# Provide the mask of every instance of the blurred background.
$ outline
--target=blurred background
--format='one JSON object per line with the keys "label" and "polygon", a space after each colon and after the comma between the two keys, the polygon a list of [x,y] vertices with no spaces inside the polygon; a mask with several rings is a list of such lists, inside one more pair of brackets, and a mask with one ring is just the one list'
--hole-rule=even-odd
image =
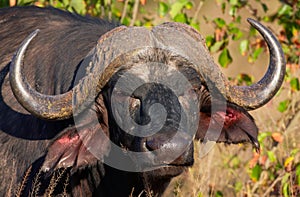
{"label": "blurred background", "polygon": [[262,108],[250,112],[254,117],[259,128],[259,140],[261,144],[260,154],[256,153],[250,145],[235,145],[227,146],[223,144],[217,144],[206,156],[200,156],[201,145],[196,141],[196,161],[194,166],[179,177],[175,178],[164,196],[184,197],[189,196],[195,197],[210,196],[218,197],[225,196],[241,196],[245,197],[258,196],[300,196],[300,91],[299,77],[300,73],[300,1],[296,0],[155,0],[25,0],[0,0],[0,7],[36,5],[41,7],[50,6],[84,15],[104,18],[118,22],[128,26],[143,26],[150,27],[168,21],[173,21],[185,23],[195,28],[205,37],[207,45],[211,54],[230,80],[239,85],[250,85],[260,79],[266,71],[269,59],[268,51],[262,37],[247,23],[246,18],[252,18],[258,20],[273,31],[281,43],[284,51],[287,63],[287,72],[283,86],[275,98]]}

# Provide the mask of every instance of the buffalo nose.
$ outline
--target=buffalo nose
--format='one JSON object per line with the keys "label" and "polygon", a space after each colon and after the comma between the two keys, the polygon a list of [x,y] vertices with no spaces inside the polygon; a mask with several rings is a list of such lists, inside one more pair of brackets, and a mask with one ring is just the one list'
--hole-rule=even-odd
{"label": "buffalo nose", "polygon": [[153,151],[153,154],[155,154],[155,163],[165,164],[178,165],[192,165],[194,160],[193,157],[193,145],[191,137],[187,134],[182,132],[178,132],[172,135],[164,133],[158,134],[156,134],[152,136],[147,138],[145,144],[145,148],[149,151]]}

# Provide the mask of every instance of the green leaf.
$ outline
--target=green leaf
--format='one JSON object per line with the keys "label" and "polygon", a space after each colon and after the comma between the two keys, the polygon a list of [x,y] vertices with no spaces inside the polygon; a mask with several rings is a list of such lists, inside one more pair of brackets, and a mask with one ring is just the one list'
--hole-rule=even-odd
{"label": "green leaf", "polygon": [[223,197],[223,193],[221,191],[217,191],[215,195],[215,197]]}
{"label": "green leaf", "polygon": [[275,155],[274,152],[270,151],[267,151],[268,158],[271,162],[275,163],[277,160]]}
{"label": "green leaf", "polygon": [[85,2],[82,0],[71,0],[70,4],[69,4],[71,8],[73,8],[76,12],[77,13],[81,14],[85,14],[86,11],[85,6]]}
{"label": "green leaf", "polygon": [[289,184],[288,183],[284,183],[283,186],[282,191],[283,189],[283,196],[286,197],[290,197],[289,192]]}
{"label": "green leaf", "polygon": [[243,85],[243,83],[247,83],[245,84],[248,85],[248,86],[253,84],[253,77],[249,76],[251,75],[245,74],[239,74],[237,78],[238,80],[239,85]]}
{"label": "green leaf", "polygon": [[206,43],[207,47],[211,48],[210,47],[215,43],[215,38],[212,36],[207,36],[206,39]]}
{"label": "green leaf", "polygon": [[256,60],[257,60],[258,56],[263,52],[263,48],[261,47],[259,48],[257,48],[252,55],[253,59]]}
{"label": "green leaf", "polygon": [[240,192],[241,191],[243,187],[243,183],[239,181],[238,181],[234,184],[234,188],[236,192]]}
{"label": "green leaf", "polygon": [[242,31],[238,28],[233,26],[233,25],[232,23],[231,25],[232,27],[229,28],[229,31],[232,35],[233,33],[232,37],[233,41],[234,39],[235,41],[240,39],[243,35]]}
{"label": "green leaf", "polygon": [[218,59],[221,66],[224,67],[228,67],[228,65],[232,62],[232,58],[228,50],[227,49],[223,49],[222,53],[220,54],[219,59]]}
{"label": "green leaf", "polygon": [[159,2],[159,9],[158,10],[160,18],[161,17],[165,16],[168,12],[169,11],[169,7],[166,3],[162,2]]}
{"label": "green leaf", "polygon": [[281,102],[280,101],[278,108],[277,108],[279,112],[283,112],[286,111],[289,105],[290,101],[289,100],[285,100]]}
{"label": "green leaf", "polygon": [[221,5],[223,15],[225,13],[226,7],[226,3],[224,1]]}
{"label": "green leaf", "polygon": [[299,79],[297,78],[292,78],[290,82],[291,89],[295,91],[299,91],[300,89]]}
{"label": "green leaf", "polygon": [[233,157],[231,161],[230,162],[230,166],[232,166],[232,168],[236,169],[240,167],[241,162],[239,158],[237,157]]}
{"label": "green leaf", "polygon": [[[278,175],[274,176],[276,175],[271,171],[273,170],[268,170],[268,174],[269,180],[274,181],[277,176]],[[276,171],[275,170],[275,172],[276,172]]]}
{"label": "green leaf", "polygon": [[263,52],[263,48],[261,47],[260,47],[256,49],[255,50],[251,55],[252,56],[250,56],[248,61],[252,63],[257,60],[258,56]]}
{"label": "green leaf", "polygon": [[248,50],[249,46],[249,41],[248,40],[244,40],[242,41],[241,41],[239,46],[239,50],[241,54],[241,55],[245,56]]}
{"label": "green leaf", "polygon": [[263,140],[266,138],[271,136],[273,134],[270,132],[262,132],[258,134],[258,141],[262,144],[263,144]]}
{"label": "green leaf", "polygon": [[238,5],[238,0],[231,0],[229,1],[230,5],[234,6]]}
{"label": "green leaf", "polygon": [[225,20],[224,20],[220,18],[216,18],[214,21],[215,24],[220,28],[224,27],[226,24]]}
{"label": "green leaf", "polygon": [[35,1],[33,0],[19,0],[21,1],[16,1],[16,4],[19,5],[24,6],[25,5],[29,5],[33,3]]}
{"label": "green leaf", "polygon": [[252,170],[251,175],[250,175],[252,180],[254,181],[258,181],[260,177],[262,170],[261,166],[257,164]]}
{"label": "green leaf", "polygon": [[262,9],[263,7],[264,12],[267,12],[268,10],[268,8],[266,4],[265,3],[261,3]]}
{"label": "green leaf", "polygon": [[61,1],[62,5],[60,6],[65,6],[65,7],[69,5],[70,3],[70,1],[68,0],[63,0]]}
{"label": "green leaf", "polygon": [[249,36],[252,37],[256,35],[257,33],[256,29],[252,27],[250,29]]}
{"label": "green leaf", "polygon": [[298,186],[300,186],[300,164],[298,164],[296,168],[296,172],[295,170],[297,182]]}
{"label": "green leaf", "polygon": [[290,173],[286,173],[283,177],[282,179],[282,183],[287,183],[289,181]]}
{"label": "green leaf", "polygon": [[187,23],[187,18],[186,14],[180,13],[182,14],[177,14],[174,18],[173,20],[176,22]]}
{"label": "green leaf", "polygon": [[263,16],[262,20],[265,22],[272,22],[272,18],[268,16]]}
{"label": "green leaf", "polygon": [[289,197],[290,196],[289,193],[289,186],[288,182],[289,184],[290,173],[286,173],[283,177],[282,180],[283,188],[282,186],[282,191],[285,197]]}
{"label": "green leaf", "polygon": [[288,15],[292,14],[293,10],[292,9],[289,5],[285,4],[283,4],[283,5],[278,11],[278,15],[279,17],[283,15]]}
{"label": "green leaf", "polygon": [[193,3],[192,2],[188,2],[185,6],[186,10],[187,8],[188,10],[193,8]]}
{"label": "green leaf", "polygon": [[200,29],[200,25],[197,23],[191,23],[190,26],[191,26],[195,29],[199,31]]}
{"label": "green leaf", "polygon": [[217,42],[216,42],[212,45],[214,46],[211,46],[210,50],[212,53],[216,52],[220,50],[224,44],[224,41],[219,41]]}
{"label": "green leaf", "polygon": [[32,0],[19,0],[21,1],[16,1],[16,4],[19,5],[23,6],[32,4],[36,1]]}
{"label": "green leaf", "polygon": [[229,11],[229,15],[231,16],[235,16],[237,12],[237,8],[235,7],[231,7]]}
{"label": "green leaf", "polygon": [[294,149],[293,149],[290,154],[290,155],[295,157],[296,154],[299,153],[300,149],[298,148]]}
{"label": "green leaf", "polygon": [[188,2],[187,0],[179,0],[175,2],[171,7],[171,9],[169,13],[173,20],[179,13],[180,15],[181,11],[183,8]]}
{"label": "green leaf", "polygon": [[241,22],[241,16],[237,16],[235,20],[235,22],[240,24]]}

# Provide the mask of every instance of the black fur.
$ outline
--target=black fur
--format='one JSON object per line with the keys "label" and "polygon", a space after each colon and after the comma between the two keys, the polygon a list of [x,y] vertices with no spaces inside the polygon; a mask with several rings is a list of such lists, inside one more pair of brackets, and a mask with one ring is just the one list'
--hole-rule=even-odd
{"label": "black fur", "polygon": [[[21,42],[32,32],[36,29],[41,29],[40,33],[32,43],[26,54],[24,71],[27,78],[30,83],[34,88],[42,93],[49,94],[58,94],[68,91],[73,85],[73,80],[77,67],[89,52],[96,44],[101,35],[117,26],[117,24],[108,22],[100,19],[84,17],[78,15],[52,8],[23,7],[8,8],[0,9],[0,94],[0,153],[1,157],[0,166],[0,195],[11,193],[13,195],[16,187],[26,169],[36,160],[42,158],[49,143],[56,135],[69,125],[72,124],[72,120],[68,120],[56,122],[52,122],[41,120],[32,116],[19,105],[11,91],[8,76],[10,61]],[[40,165],[33,165],[38,168],[31,171],[39,171]]]}
{"label": "black fur", "polygon": [[[99,130],[103,130],[115,144],[126,146],[127,150],[144,151],[155,149],[168,141],[168,137],[172,137],[177,128],[165,124],[161,131],[147,139],[134,137],[122,131],[117,125],[113,117],[110,107],[110,99],[112,88],[115,82],[113,79],[123,72],[117,73],[103,89],[96,99],[96,105],[87,110],[87,116],[83,115],[84,123],[80,128],[75,127],[72,119],[52,122],[38,119],[25,110],[17,101],[12,92],[8,78],[11,58],[23,40],[36,29],[40,29],[40,33],[35,37],[28,48],[24,57],[24,74],[33,88],[42,93],[53,95],[60,94],[72,89],[79,65],[96,44],[98,39],[106,32],[118,26],[118,24],[99,19],[84,17],[52,8],[24,7],[15,7],[11,8],[0,9],[0,135],[0,195],[14,195],[19,188],[21,196],[28,196],[31,192],[40,195],[47,192],[53,175],[58,183],[53,192],[53,196],[66,192],[72,196],[128,196],[132,193],[134,197],[142,193],[145,197],[147,192],[151,192],[155,195],[161,196],[173,177],[179,175],[185,168],[193,164],[193,144],[180,156],[172,162],[169,166],[152,171],[140,173],[121,171],[107,166],[83,149],[77,149],[82,146],[79,141],[73,142],[80,132],[90,136]],[[244,110],[230,103],[226,115],[228,122],[219,141],[233,143],[253,141],[257,136],[257,128],[251,116]],[[178,102],[177,98],[164,88],[154,84],[148,87],[141,87],[140,94],[132,95],[149,105],[140,104],[130,115],[139,123],[148,123],[147,114],[152,103],[148,99],[154,97],[150,94],[158,94],[156,100],[168,106],[168,117],[171,123],[178,123],[180,110],[173,107]],[[203,140],[210,119],[215,118],[217,123],[219,115],[210,113],[210,95],[206,87],[199,82],[199,77],[193,69],[180,71],[190,80],[195,92],[199,93],[199,104],[208,105],[199,112],[202,118],[199,122],[200,126],[196,138]],[[83,159],[88,159],[88,165],[79,165],[75,163],[66,169],[57,169],[51,160],[61,157],[66,157],[69,149],[60,144],[60,140],[70,141],[71,147],[80,152]],[[141,63],[154,61],[169,64],[168,54],[158,53]],[[88,113],[97,111],[99,125]],[[43,171],[39,170],[48,162],[51,169]],[[99,150],[107,148],[105,142],[101,141]],[[161,89],[161,92],[150,92],[155,88]],[[167,151],[172,151],[178,146],[176,142],[176,147]],[[22,182],[23,187],[17,187]],[[149,146],[145,147],[146,141]],[[36,182],[41,184],[37,187]],[[26,180],[22,181],[24,175]],[[142,77],[144,73],[139,73]]]}

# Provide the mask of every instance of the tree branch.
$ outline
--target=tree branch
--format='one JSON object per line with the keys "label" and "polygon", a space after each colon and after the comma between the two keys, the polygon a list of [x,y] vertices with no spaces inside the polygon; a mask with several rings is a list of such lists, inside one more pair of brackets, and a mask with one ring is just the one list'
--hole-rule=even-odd
{"label": "tree branch", "polygon": [[192,19],[192,23],[196,23],[197,21],[198,16],[203,5],[205,0],[201,0],[198,5],[196,10]]}
{"label": "tree branch", "polygon": [[120,22],[123,23],[125,16],[126,18],[128,4],[129,0],[125,0],[123,9],[121,18]]}
{"label": "tree branch", "polygon": [[134,6],[133,9],[133,13],[131,23],[130,21],[130,26],[133,26],[135,22],[137,16],[139,5],[139,0],[135,0]]}

